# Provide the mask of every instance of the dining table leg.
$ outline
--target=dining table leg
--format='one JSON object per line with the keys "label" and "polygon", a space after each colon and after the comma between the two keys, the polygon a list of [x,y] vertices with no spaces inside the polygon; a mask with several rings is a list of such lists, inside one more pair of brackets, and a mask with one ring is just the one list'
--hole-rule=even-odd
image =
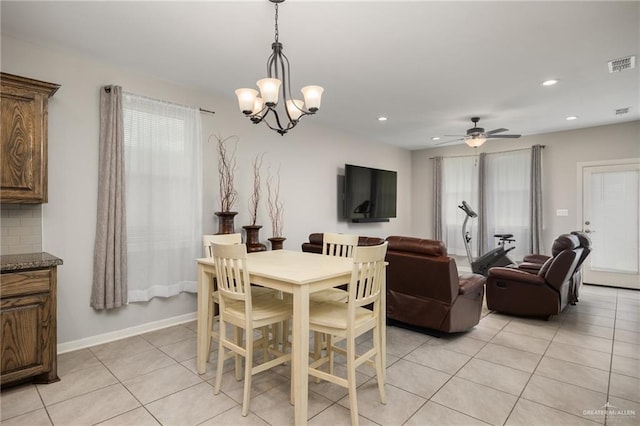
{"label": "dining table leg", "polygon": [[308,384],[309,342],[309,290],[307,286],[299,286],[294,288],[293,295],[294,300],[293,307],[293,336],[292,355],[293,401],[295,405],[295,426],[307,425],[308,407]]}
{"label": "dining table leg", "polygon": [[210,305],[209,300],[211,298],[212,284],[209,276],[204,265],[198,263],[198,270],[197,315],[197,347],[196,370],[198,374],[204,374],[206,371],[206,365],[208,357],[207,349],[209,348],[210,332],[207,328],[208,324],[209,309]]}

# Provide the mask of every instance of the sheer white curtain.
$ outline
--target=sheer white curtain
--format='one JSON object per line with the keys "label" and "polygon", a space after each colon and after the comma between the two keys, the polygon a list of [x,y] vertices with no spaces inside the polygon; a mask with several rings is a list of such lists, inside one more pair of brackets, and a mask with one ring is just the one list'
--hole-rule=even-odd
{"label": "sheer white curtain", "polygon": [[125,142],[125,167],[127,190],[127,233],[129,293],[129,302],[147,301],[154,297],[169,297],[182,292],[197,292],[197,280],[194,259],[201,257],[202,219],[202,141],[200,115],[199,110],[156,100],[132,94],[125,93],[123,99]]}
{"label": "sheer white curtain", "polygon": [[493,235],[507,233],[514,234],[516,249],[509,253],[513,259],[520,259],[529,252],[531,218],[530,204],[531,184],[531,149],[524,149],[514,151],[485,154],[484,182],[480,183],[484,186],[484,203],[485,211],[478,214],[484,214],[484,219],[487,227],[482,247],[488,249],[494,248],[497,242]]}
{"label": "sheer white curtain", "polygon": [[[478,209],[478,170],[477,157],[466,156],[443,158],[442,163],[442,240],[446,245],[449,255],[466,255],[466,252],[462,235],[462,227],[466,214],[458,207],[464,199],[474,209]],[[467,228],[472,237],[472,255],[477,256],[477,244],[473,244],[477,239],[477,219],[468,219]]]}

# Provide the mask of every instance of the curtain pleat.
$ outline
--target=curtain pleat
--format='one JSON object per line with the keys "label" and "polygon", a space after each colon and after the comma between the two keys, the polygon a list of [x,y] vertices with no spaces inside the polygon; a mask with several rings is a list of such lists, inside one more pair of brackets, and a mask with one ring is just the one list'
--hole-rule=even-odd
{"label": "curtain pleat", "polygon": [[433,178],[434,186],[433,195],[434,193],[434,239],[438,240],[442,240],[442,227],[443,229],[442,217],[442,157],[435,157],[433,170],[434,172]]}
{"label": "curtain pleat", "polygon": [[533,145],[531,152],[531,179],[530,202],[530,240],[529,253],[540,253],[543,245],[542,240],[543,217],[542,208],[542,154],[543,146],[539,145]]}
{"label": "curtain pleat", "polygon": [[94,256],[92,291],[90,305],[97,310],[118,308],[127,303],[127,247],[124,168],[124,141],[122,95],[122,89],[118,86],[106,86],[100,90],[99,170],[97,216]]}

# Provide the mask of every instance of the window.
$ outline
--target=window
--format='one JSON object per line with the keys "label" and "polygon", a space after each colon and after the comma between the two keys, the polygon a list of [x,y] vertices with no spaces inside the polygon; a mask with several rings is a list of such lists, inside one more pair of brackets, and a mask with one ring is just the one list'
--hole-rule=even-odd
{"label": "window", "polygon": [[[450,255],[466,256],[466,251],[462,234],[462,227],[466,215],[458,206],[465,200],[473,209],[478,210],[478,157],[449,157],[443,159],[442,173],[443,177],[443,189],[442,194],[444,226],[442,232],[442,238]],[[477,256],[477,241],[477,233],[478,225],[476,219],[468,219],[467,228],[472,238],[472,255]]]}
{"label": "window", "polygon": [[195,260],[201,253],[202,219],[202,168],[201,164],[202,146],[201,127],[199,110],[126,93],[123,97],[127,218],[127,231],[129,302],[146,301],[156,296],[167,297],[175,295],[183,291],[197,292]]}

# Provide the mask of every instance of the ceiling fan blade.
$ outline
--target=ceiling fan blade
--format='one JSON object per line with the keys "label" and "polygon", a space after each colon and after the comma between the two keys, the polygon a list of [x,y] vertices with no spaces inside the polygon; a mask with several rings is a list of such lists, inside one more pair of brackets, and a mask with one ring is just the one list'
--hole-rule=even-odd
{"label": "ceiling fan blade", "polygon": [[490,138],[519,138],[522,136],[518,134],[505,134],[501,135],[497,134],[499,135],[488,135],[485,137]]}
{"label": "ceiling fan blade", "polygon": [[495,133],[499,133],[504,132],[509,130],[505,128],[499,128],[497,129],[496,129],[489,131],[484,134],[488,135],[495,134]]}

